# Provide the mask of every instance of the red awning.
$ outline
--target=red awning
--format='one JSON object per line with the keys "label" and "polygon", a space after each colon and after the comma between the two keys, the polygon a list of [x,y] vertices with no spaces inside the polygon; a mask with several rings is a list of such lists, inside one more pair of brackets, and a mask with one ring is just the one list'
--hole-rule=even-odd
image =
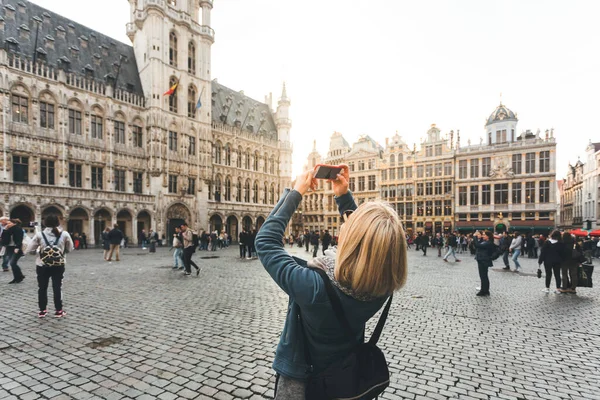
{"label": "red awning", "polygon": [[589,234],[589,232],[585,230],[580,229],[576,229],[569,232],[573,235],[580,237],[587,237]]}
{"label": "red awning", "polygon": [[590,232],[590,236],[600,237],[600,229],[598,229]]}

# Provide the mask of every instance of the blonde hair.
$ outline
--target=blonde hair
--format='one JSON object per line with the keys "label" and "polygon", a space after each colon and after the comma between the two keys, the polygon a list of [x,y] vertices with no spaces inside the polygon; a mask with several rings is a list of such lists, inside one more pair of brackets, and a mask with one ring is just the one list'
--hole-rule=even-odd
{"label": "blonde hair", "polygon": [[389,295],[403,286],[407,278],[407,250],[405,233],[398,215],[392,207],[382,202],[369,202],[361,205],[349,218],[340,231],[338,249],[336,257],[335,277],[338,282],[360,294],[366,294],[377,297]]}

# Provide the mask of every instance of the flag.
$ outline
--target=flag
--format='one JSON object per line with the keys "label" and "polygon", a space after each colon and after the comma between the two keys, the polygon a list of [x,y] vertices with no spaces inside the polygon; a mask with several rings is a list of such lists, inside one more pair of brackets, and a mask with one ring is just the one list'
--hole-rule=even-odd
{"label": "flag", "polygon": [[163,94],[163,96],[167,95],[172,96],[176,91],[178,86],[178,82],[176,82],[170,89]]}
{"label": "flag", "polygon": [[204,93],[204,88],[203,88],[201,93],[199,97],[196,105],[196,109],[197,109],[201,108],[202,104],[201,102],[203,93]]}

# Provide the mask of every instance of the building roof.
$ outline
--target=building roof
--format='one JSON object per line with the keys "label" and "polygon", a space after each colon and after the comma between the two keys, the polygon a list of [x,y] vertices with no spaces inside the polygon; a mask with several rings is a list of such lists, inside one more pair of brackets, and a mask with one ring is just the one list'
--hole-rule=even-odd
{"label": "building roof", "polygon": [[345,149],[349,149],[350,147],[349,143],[347,141],[340,132],[334,132],[331,137],[330,139],[330,143],[329,150]]}
{"label": "building roof", "polygon": [[278,140],[277,129],[270,107],[266,104],[253,99],[247,96],[242,92],[235,91],[213,80],[212,85],[212,118],[213,122],[220,123],[230,126],[240,128],[244,124],[244,129],[254,133],[260,133],[273,140]]}
{"label": "building roof", "polygon": [[[114,79],[118,76],[117,87],[143,97],[143,89],[139,75],[133,47],[118,41],[26,0],[9,0],[0,2],[0,20],[4,22],[4,30],[0,30],[0,39],[7,50],[29,60],[34,59],[34,48],[37,52],[37,61],[45,58],[48,65],[64,69],[75,74],[104,83],[110,78]],[[48,46],[48,42],[53,42],[53,49]],[[120,71],[118,66],[121,60]]]}
{"label": "building roof", "polygon": [[510,120],[514,121],[518,121],[516,114],[501,103],[500,104],[488,118],[486,125],[487,126],[491,124],[496,122]]}

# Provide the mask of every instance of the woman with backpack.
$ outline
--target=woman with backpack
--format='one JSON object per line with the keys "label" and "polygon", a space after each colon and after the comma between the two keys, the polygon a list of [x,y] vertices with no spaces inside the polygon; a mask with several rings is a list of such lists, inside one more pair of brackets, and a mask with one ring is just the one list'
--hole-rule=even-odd
{"label": "woman with backpack", "polygon": [[[288,255],[281,242],[281,238],[291,218],[302,200],[303,195],[317,185],[311,170],[297,177],[294,190],[286,190],[258,233],[256,239],[256,249],[263,266],[280,288],[289,295],[289,306],[285,324],[276,352],[273,367],[277,374],[275,400],[290,400],[322,397],[322,392],[315,393],[326,369],[339,371],[339,362],[344,360],[362,346],[365,324],[407,280],[407,258],[406,237],[400,220],[394,209],[382,202],[365,202],[358,208],[348,187],[349,168],[344,165],[340,174],[331,182],[340,214],[345,221],[339,232],[336,258],[326,255],[320,269],[306,267],[306,262]],[[351,380],[334,387],[347,391],[361,380]],[[377,392],[369,391],[369,399],[382,392],[388,384],[383,383]],[[352,397],[336,393],[328,392],[327,397]],[[386,317],[390,306],[389,300],[382,315]],[[385,359],[375,366],[383,365],[386,370]],[[378,333],[371,338],[376,343]],[[380,371],[373,366],[370,371]]]}
{"label": "woman with backpack", "polygon": [[540,268],[543,262],[546,275],[545,283],[546,287],[543,291],[547,293],[550,291],[550,285],[553,272],[555,277],[556,291],[559,292],[561,288],[561,262],[563,257],[564,251],[563,247],[564,245],[561,240],[561,235],[559,231],[556,230],[551,233],[550,239],[545,242],[541,250],[538,261]]}
{"label": "woman with backpack", "polygon": [[74,250],[74,245],[71,237],[68,232],[59,230],[59,222],[58,217],[54,215],[49,215],[44,222],[45,230],[38,232],[29,243],[26,253],[35,254],[39,247],[40,250],[36,259],[36,268],[38,284],[38,296],[39,310],[38,317],[43,319],[47,314],[47,291],[50,279],[52,280],[53,293],[55,309],[54,317],[60,318],[66,315],[63,309],[62,298],[62,283],[66,262],[66,254]]}
{"label": "woman with backpack", "polygon": [[22,282],[25,278],[18,264],[19,259],[24,255],[22,248],[25,234],[19,219],[10,219],[6,226],[4,227],[4,231],[2,235],[2,244],[5,248],[5,252],[4,257],[9,257],[8,265],[10,265],[13,275],[13,280],[8,283],[11,284],[17,284]]}

